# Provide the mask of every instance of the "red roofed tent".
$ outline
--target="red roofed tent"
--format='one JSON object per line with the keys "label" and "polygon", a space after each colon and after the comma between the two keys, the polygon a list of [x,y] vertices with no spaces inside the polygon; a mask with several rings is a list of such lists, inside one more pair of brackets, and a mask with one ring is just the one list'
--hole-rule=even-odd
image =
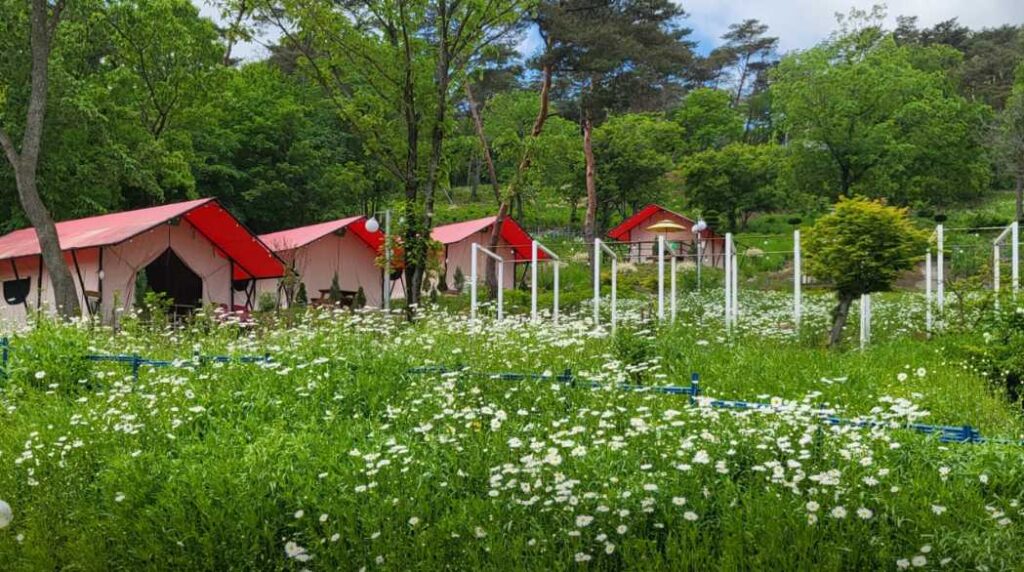
{"label": "red roofed tent", "polygon": [[[474,242],[485,248],[489,245],[490,232],[497,217],[489,217],[445,225],[434,228],[431,234],[432,239],[443,244],[443,262],[447,285],[453,288],[456,269],[460,269],[468,281],[471,274],[472,246]],[[519,223],[510,217],[506,217],[502,225],[497,254],[505,259],[503,274],[505,288],[510,289],[514,287],[516,265],[520,263],[530,263],[532,236],[523,229]],[[486,264],[486,257],[482,255],[478,261],[478,272],[482,278]],[[542,250],[537,253],[540,259],[548,258]]]}
{"label": "red roofed tent", "polygon": [[[687,230],[665,234],[667,242],[678,244],[683,251],[689,253],[691,245],[695,245],[692,229],[695,223],[692,219],[656,204],[651,204],[644,207],[607,233],[609,238],[619,242],[630,244],[629,257],[632,262],[640,262],[647,258],[656,258],[658,233],[648,230],[648,227],[664,220],[669,220],[686,228]],[[704,265],[721,265],[724,251],[724,237],[715,233],[709,228],[701,232],[703,260]]]}
{"label": "red roofed tent", "polygon": [[[306,287],[307,295],[316,297],[330,289],[334,276],[338,276],[339,286],[343,291],[356,292],[362,286],[369,306],[381,306],[383,302],[383,290],[384,284],[382,270],[376,263],[376,258],[382,250],[385,235],[381,231],[371,232],[366,229],[366,216],[355,216],[262,235],[260,239],[282,258],[288,266],[294,269]],[[283,290],[280,284],[263,283],[260,290],[281,294]],[[392,298],[402,296],[401,282],[397,280],[392,283]]]}
{"label": "red roofed tent", "polygon": [[[283,275],[284,267],[278,258],[215,199],[201,199],[148,208],[60,222],[56,225],[60,244],[73,275],[85,315],[101,312],[106,319],[112,318],[115,306],[126,309],[134,304],[136,275],[143,270],[152,289],[168,293],[182,312],[206,302],[241,309],[252,306],[253,280],[277,278]],[[0,237],[0,281],[3,285],[4,302],[0,304],[0,319],[12,322],[22,322],[30,309],[53,306],[54,300],[34,229],[26,228]]]}

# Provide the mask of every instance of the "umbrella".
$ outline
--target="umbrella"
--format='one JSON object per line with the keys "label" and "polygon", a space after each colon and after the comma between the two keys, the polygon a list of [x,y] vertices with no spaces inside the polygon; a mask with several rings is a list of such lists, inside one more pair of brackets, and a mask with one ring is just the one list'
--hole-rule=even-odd
{"label": "umbrella", "polygon": [[668,219],[665,219],[646,228],[648,230],[657,233],[666,233],[689,230],[685,227]]}

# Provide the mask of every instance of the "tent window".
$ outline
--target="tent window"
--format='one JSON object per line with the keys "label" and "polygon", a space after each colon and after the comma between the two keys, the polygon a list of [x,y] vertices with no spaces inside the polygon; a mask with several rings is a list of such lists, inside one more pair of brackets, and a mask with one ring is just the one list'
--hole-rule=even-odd
{"label": "tent window", "polygon": [[237,292],[243,292],[247,291],[250,286],[253,280],[251,279],[232,280],[232,288]]}
{"label": "tent window", "polygon": [[31,278],[23,278],[21,279],[11,280],[3,282],[3,295],[7,304],[14,305],[23,304],[27,298],[30,291]]}

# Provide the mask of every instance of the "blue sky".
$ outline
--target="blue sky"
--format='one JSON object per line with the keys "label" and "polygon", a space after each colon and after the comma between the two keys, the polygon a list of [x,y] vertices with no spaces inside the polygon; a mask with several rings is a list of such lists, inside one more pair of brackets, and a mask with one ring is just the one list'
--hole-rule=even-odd
{"label": "blue sky", "polygon": [[[720,36],[728,29],[728,25],[749,18],[756,18],[769,25],[769,34],[780,37],[780,47],[783,52],[810,47],[826,37],[835,28],[835,13],[846,13],[853,7],[868,9],[879,0],[679,0],[689,16],[683,23],[694,30],[692,37],[699,42],[698,52],[706,53],[720,43]],[[889,25],[894,25],[897,15],[917,15],[922,28],[952,18],[958,18],[962,24],[975,28],[1024,23],[1024,0],[888,0]],[[238,47],[237,55],[250,59],[262,58],[266,52],[257,42]],[[525,56],[532,55],[539,43],[535,34],[527,34],[520,45]],[[200,7],[203,14],[216,19],[217,12],[202,0],[192,0]]]}

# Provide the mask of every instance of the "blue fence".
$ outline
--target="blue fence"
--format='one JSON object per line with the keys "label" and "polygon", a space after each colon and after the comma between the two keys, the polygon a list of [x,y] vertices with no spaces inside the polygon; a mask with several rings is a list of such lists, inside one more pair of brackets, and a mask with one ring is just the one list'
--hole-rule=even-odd
{"label": "blue fence", "polygon": [[[558,375],[504,372],[481,372],[473,371],[461,366],[452,367],[442,366],[424,366],[407,369],[409,374],[434,374],[455,373],[464,376],[511,381],[536,380],[561,382],[577,387],[590,388],[609,387],[607,384],[575,377],[569,369]],[[909,423],[894,427],[937,436],[942,443],[990,443],[1024,445],[1024,440],[986,438],[976,429],[969,425],[962,426]],[[674,386],[645,386],[629,384],[616,384],[610,387],[625,391],[639,391],[662,394],[688,395],[690,404],[696,404],[700,391],[699,374],[692,373],[690,387]],[[712,399],[702,402],[712,407],[739,410],[773,410],[778,407],[768,403]],[[849,425],[859,427],[870,427],[893,428],[893,423],[859,419],[847,419],[832,415],[826,410],[821,410],[820,415],[825,422],[831,425]]]}
{"label": "blue fence", "polygon": [[[220,355],[206,356],[196,352],[189,360],[163,360],[146,358],[135,354],[89,354],[81,356],[83,360],[94,362],[109,362],[127,364],[131,366],[133,378],[137,381],[141,367],[149,367],[158,368],[171,367],[192,368],[211,363],[266,363],[272,361],[269,353],[259,356],[226,356]],[[7,376],[12,347],[8,338],[0,338],[0,378]]]}

